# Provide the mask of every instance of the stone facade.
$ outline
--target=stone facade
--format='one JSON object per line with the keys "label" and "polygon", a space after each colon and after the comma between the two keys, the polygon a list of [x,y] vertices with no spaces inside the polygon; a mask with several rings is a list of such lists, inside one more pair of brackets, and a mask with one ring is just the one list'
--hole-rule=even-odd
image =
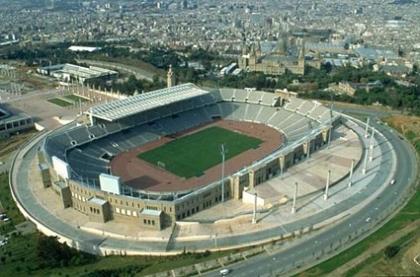
{"label": "stone facade", "polygon": [[298,56],[292,56],[287,53],[287,44],[279,42],[280,45],[276,51],[268,54],[262,54],[259,42],[257,46],[253,45],[249,48],[244,45],[242,54],[239,58],[238,62],[239,68],[252,72],[261,72],[268,75],[281,75],[288,71],[294,74],[300,75],[304,75],[305,71],[305,65],[304,48],[301,49]]}

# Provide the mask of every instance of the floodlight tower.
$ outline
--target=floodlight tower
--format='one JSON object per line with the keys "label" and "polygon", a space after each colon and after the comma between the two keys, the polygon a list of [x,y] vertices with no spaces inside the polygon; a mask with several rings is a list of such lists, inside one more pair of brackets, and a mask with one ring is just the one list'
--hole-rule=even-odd
{"label": "floodlight tower", "polygon": [[351,187],[352,185],[353,173],[355,160],[353,159],[352,159],[350,171],[349,180],[348,187]]}
{"label": "floodlight tower", "polygon": [[365,138],[368,138],[369,131],[370,117],[368,117],[367,120],[365,130]]}
{"label": "floodlight tower", "polygon": [[221,189],[222,195],[221,202],[224,202],[225,195],[224,188],[224,180],[225,162],[225,156],[227,152],[227,149],[226,149],[224,144],[221,144],[220,147],[220,153],[222,157],[222,165],[221,182]]}

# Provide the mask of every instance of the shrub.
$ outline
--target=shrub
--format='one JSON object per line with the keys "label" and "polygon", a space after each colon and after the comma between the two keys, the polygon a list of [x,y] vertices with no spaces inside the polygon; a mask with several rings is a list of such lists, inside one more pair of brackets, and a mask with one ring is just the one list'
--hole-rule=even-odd
{"label": "shrub", "polygon": [[389,246],[385,248],[384,253],[386,257],[390,259],[391,258],[393,257],[399,252],[400,248],[399,246]]}

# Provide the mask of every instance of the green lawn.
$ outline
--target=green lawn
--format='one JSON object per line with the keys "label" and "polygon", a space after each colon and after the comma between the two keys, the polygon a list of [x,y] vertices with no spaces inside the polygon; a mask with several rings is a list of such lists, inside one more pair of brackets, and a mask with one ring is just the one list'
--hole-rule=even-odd
{"label": "green lawn", "polygon": [[73,102],[75,103],[79,103],[79,99],[81,102],[85,102],[89,101],[85,98],[72,94],[71,95],[67,95],[63,97],[67,99],[68,99]]}
{"label": "green lawn", "polygon": [[17,207],[11,195],[8,183],[8,173],[0,174],[0,200],[1,210],[3,210],[11,220],[8,223],[0,222],[0,234],[6,234],[9,232],[14,230],[14,224],[18,224],[26,220],[25,219],[20,212]]}
{"label": "green lawn", "polygon": [[162,146],[138,155],[139,158],[155,165],[163,163],[165,169],[181,177],[188,178],[202,175],[208,169],[220,163],[221,163],[220,145],[225,143],[225,149],[227,149],[226,160],[238,155],[245,151],[254,148],[258,148],[262,141],[256,138],[251,137],[222,128],[218,127],[211,127],[202,131],[175,140]]}
{"label": "green lawn", "polygon": [[37,250],[40,233],[35,233],[30,235],[20,236],[11,236],[7,245],[0,247],[0,276],[93,276],[143,276],[145,275],[190,265],[220,258],[235,252],[233,251],[219,252],[204,254],[188,254],[164,257],[142,256],[117,256],[97,257],[97,260],[83,265],[75,266],[41,267],[40,264],[44,261],[38,255]]}
{"label": "green lawn", "polygon": [[72,106],[74,104],[68,101],[63,100],[59,98],[53,98],[51,99],[46,100],[51,103],[55,104],[62,107]]}

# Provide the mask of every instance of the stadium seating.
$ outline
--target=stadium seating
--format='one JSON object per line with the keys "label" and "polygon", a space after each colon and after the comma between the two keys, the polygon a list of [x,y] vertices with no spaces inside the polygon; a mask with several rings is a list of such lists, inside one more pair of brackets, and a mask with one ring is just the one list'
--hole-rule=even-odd
{"label": "stadium seating", "polygon": [[331,111],[316,101],[308,101],[296,98],[292,99],[283,107],[274,107],[276,99],[275,94],[256,91],[233,89],[222,89],[195,98],[162,106],[149,111],[127,117],[115,122],[103,122],[90,126],[76,126],[72,125],[54,135],[48,137],[45,142],[44,149],[49,157],[56,156],[69,163],[73,171],[72,176],[88,179],[97,182],[99,173],[108,173],[110,159],[120,153],[158,139],[162,136],[170,135],[211,122],[218,117],[230,120],[261,123],[272,127],[283,133],[286,138],[286,143],[291,143],[300,139],[322,124],[330,124],[331,118]]}

